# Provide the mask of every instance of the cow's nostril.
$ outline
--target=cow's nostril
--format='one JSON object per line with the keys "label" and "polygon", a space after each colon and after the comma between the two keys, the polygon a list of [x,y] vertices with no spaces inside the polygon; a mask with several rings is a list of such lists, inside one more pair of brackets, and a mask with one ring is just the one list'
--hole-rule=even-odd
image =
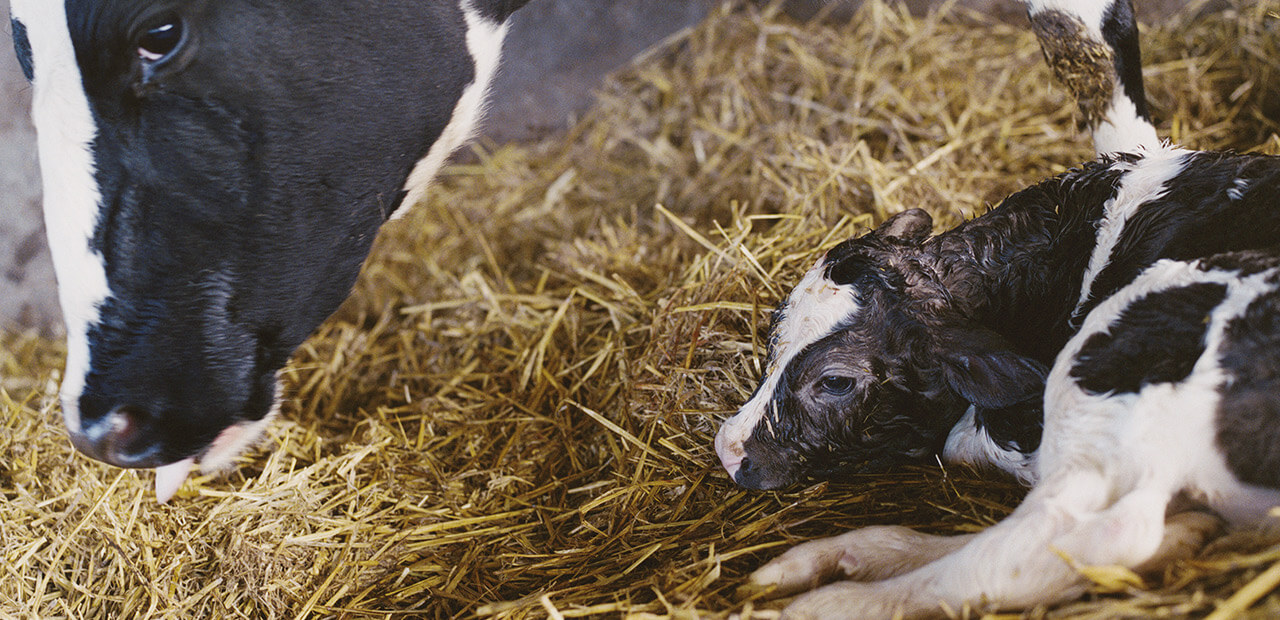
{"label": "cow's nostril", "polygon": [[756,476],[754,464],[750,458],[744,456],[738,463],[738,467],[733,477],[738,484],[749,488],[755,488],[752,483]]}
{"label": "cow's nostril", "polygon": [[73,444],[82,452],[94,458],[119,467],[142,468],[154,467],[163,463],[160,457],[161,447],[155,429],[154,416],[142,407],[126,405],[113,408],[109,413],[90,425],[86,425],[82,432],[72,434]]}
{"label": "cow's nostril", "polygon": [[107,432],[117,440],[126,441],[137,434],[140,428],[150,416],[140,409],[132,406],[120,406],[111,412],[105,422],[107,426]]}

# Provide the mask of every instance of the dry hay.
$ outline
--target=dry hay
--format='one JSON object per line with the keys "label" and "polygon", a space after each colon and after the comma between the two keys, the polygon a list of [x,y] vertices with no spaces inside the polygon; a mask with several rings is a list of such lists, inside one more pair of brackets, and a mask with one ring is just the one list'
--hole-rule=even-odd
{"label": "dry hay", "polygon": [[[150,474],[103,467],[71,452],[53,401],[61,346],[24,334],[4,334],[0,356],[3,432],[0,615],[7,617],[135,618],[705,616],[775,617],[779,602],[742,600],[734,591],[749,571],[794,542],[869,524],[899,523],[936,532],[972,531],[1001,519],[1022,496],[1014,484],[939,465],[774,493],[741,491],[726,479],[710,447],[715,428],[754,388],[767,312],[822,249],[905,207],[924,206],[945,226],[981,212],[1005,194],[1091,156],[1070,101],[1051,83],[1029,30],[952,11],[920,20],[873,3],[848,25],[802,25],[748,8],[726,8],[619,74],[569,136],[537,145],[478,151],[473,163],[452,167],[429,201],[404,221],[389,225],[350,302],[301,349],[285,374],[289,398],[268,443],[229,474],[190,480],[170,506],[153,504]],[[1279,2],[1272,0],[1195,20],[1180,16],[1144,30],[1151,98],[1163,133],[1188,146],[1280,152]],[[1100,570],[1098,588],[1084,600],[1030,615],[1079,618],[1203,614],[1240,591],[1256,617],[1280,614],[1280,596],[1268,595],[1280,548],[1238,537],[1194,561],[1180,563],[1138,586]]]}

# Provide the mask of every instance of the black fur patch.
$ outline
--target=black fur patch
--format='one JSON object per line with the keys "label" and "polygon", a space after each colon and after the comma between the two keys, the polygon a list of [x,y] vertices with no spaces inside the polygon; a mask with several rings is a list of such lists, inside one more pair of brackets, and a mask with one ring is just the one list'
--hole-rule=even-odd
{"label": "black fur patch", "polygon": [[[1102,217],[1104,204],[1115,195],[1123,173],[1113,168],[1111,162],[1103,159],[1011,195],[990,213],[964,223],[953,233],[945,233],[931,240],[937,249],[937,270],[960,305],[973,309],[973,317],[1009,340],[1014,349],[1047,365],[1051,363],[1078,326],[1069,325],[1070,313],[1080,295],[1080,276],[1096,243],[1096,224]],[[973,270],[980,274],[977,279],[969,275]]]}
{"label": "black fur patch", "polygon": [[1043,427],[1043,395],[1038,393],[1037,397],[1004,408],[975,408],[975,422],[978,428],[985,429],[993,442],[1003,450],[1028,454],[1037,450],[1041,442]]}
{"label": "black fur patch", "polygon": [[1107,10],[1104,16],[1101,30],[1104,40],[1115,50],[1114,61],[1116,73],[1127,97],[1135,104],[1137,114],[1147,121],[1151,120],[1146,104],[1141,69],[1141,55],[1137,28],[1131,0],[1115,0]]}
{"label": "black fur patch", "polygon": [[1153,293],[1130,304],[1110,326],[1109,331],[1090,336],[1076,357],[1070,374],[1084,390],[1092,394],[1135,393],[1147,385],[1180,381],[1188,375],[1205,349],[1204,338],[1208,315],[1226,296],[1226,285],[1211,283],[1199,283]]}
{"label": "black fur patch", "polygon": [[33,69],[34,69],[31,49],[26,29],[24,24],[16,19],[11,19],[11,25],[13,42],[17,59],[23,73],[28,81],[32,81],[34,76]]}
{"label": "black fur patch", "polygon": [[498,22],[505,21],[512,13],[526,4],[530,0],[481,0],[473,4],[480,14],[489,19]]}
{"label": "black fur patch", "polygon": [[1217,415],[1217,442],[1232,472],[1243,482],[1280,489],[1280,293],[1273,292],[1262,296],[1251,303],[1243,315],[1231,321],[1226,328],[1220,363],[1230,379],[1223,384]]}

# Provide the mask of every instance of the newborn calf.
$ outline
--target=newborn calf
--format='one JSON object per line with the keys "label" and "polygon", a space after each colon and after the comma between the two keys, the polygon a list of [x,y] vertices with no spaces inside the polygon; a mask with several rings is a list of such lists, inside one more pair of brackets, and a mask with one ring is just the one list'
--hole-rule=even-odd
{"label": "newborn calf", "polygon": [[[1071,305],[1108,261],[1116,239],[1095,234],[1108,199],[1106,235],[1118,236],[1135,205],[1154,198],[1185,163],[1191,179],[1204,163],[1183,161],[1181,152],[1161,148],[1145,109],[1137,28],[1130,0],[1025,0],[1031,22],[1050,68],[1079,104],[1099,154],[1150,148],[1152,155],[1140,160],[1130,157],[1084,170],[1014,198],[1025,205],[962,227],[965,231],[924,247],[917,243],[929,234],[932,220],[923,211],[909,211],[865,239],[839,246],[810,271],[775,318],[765,378],[751,400],[719,431],[714,446],[733,480],[748,488],[767,489],[786,485],[803,474],[830,475],[858,466],[878,469],[937,455],[947,434],[971,403],[966,423],[949,444],[949,455],[958,460],[993,462],[1027,480],[1029,456],[1039,444],[1043,376],[1074,327],[1067,322],[1087,300]],[[1140,238],[1139,246],[1115,258],[1130,278],[1157,258],[1257,247],[1250,241],[1231,240],[1201,248],[1181,239]],[[1174,235],[1187,220],[1184,212],[1156,225]],[[1025,251],[1045,261],[1036,266],[1015,255]],[[1056,202],[1072,201],[1074,212],[1058,214]],[[1104,278],[1105,295],[1125,281]],[[1234,180],[1231,163],[1213,173]],[[938,263],[923,269],[921,259]]]}
{"label": "newborn calf", "polygon": [[1257,522],[1280,496],[1280,247],[1280,158],[1160,149],[1093,163],[1015,194],[990,213],[929,239],[929,217],[918,210],[900,214],[872,233],[836,246],[811,269],[776,315],[767,374],[755,396],[716,438],[725,469],[743,486],[773,489],[806,474],[830,475],[868,465],[880,468],[941,453],[945,460],[997,467],[1036,485],[1012,516],[979,535],[934,538],[899,528],[870,528],[795,548],[751,576],[752,585],[796,592],[839,574],[864,582],[831,584],[799,599],[787,610],[792,617],[855,618],[933,616],[946,606],[1021,607],[1077,597],[1083,582],[1070,562],[1137,566],[1161,562],[1179,549],[1197,545],[1217,524],[1203,513],[1176,513],[1166,524],[1166,510],[1174,496],[1187,493],[1234,523]]}
{"label": "newborn calf", "polygon": [[1254,155],[1230,155],[1160,147],[1144,154],[1104,159],[1014,194],[991,212],[930,239],[930,216],[916,209],[897,215],[876,231],[833,248],[807,274],[775,314],[765,375],[753,397],[721,428],[715,446],[728,473],[742,486],[766,490],[790,484],[804,475],[830,476],[858,469],[883,470],[911,462],[928,462],[940,454],[949,461],[993,465],[1030,482],[1035,478],[1034,455],[1039,444],[1042,392],[1047,369],[1088,313],[1161,258],[1189,260],[1226,252],[1266,248],[1280,242],[1280,159]]}

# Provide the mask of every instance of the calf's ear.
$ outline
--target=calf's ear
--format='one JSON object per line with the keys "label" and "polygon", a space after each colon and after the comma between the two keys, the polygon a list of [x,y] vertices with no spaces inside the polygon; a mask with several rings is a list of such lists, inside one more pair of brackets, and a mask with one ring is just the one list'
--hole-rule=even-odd
{"label": "calf's ear", "polygon": [[956,393],[978,407],[992,409],[1009,407],[1042,396],[1047,368],[1037,360],[1016,353],[1000,335],[984,328],[968,328],[948,331],[936,352],[941,368],[942,380]]}
{"label": "calf's ear", "polygon": [[883,237],[896,237],[914,241],[920,241],[927,237],[932,232],[932,219],[929,213],[918,207],[901,212],[890,217],[875,230],[874,234]]}

